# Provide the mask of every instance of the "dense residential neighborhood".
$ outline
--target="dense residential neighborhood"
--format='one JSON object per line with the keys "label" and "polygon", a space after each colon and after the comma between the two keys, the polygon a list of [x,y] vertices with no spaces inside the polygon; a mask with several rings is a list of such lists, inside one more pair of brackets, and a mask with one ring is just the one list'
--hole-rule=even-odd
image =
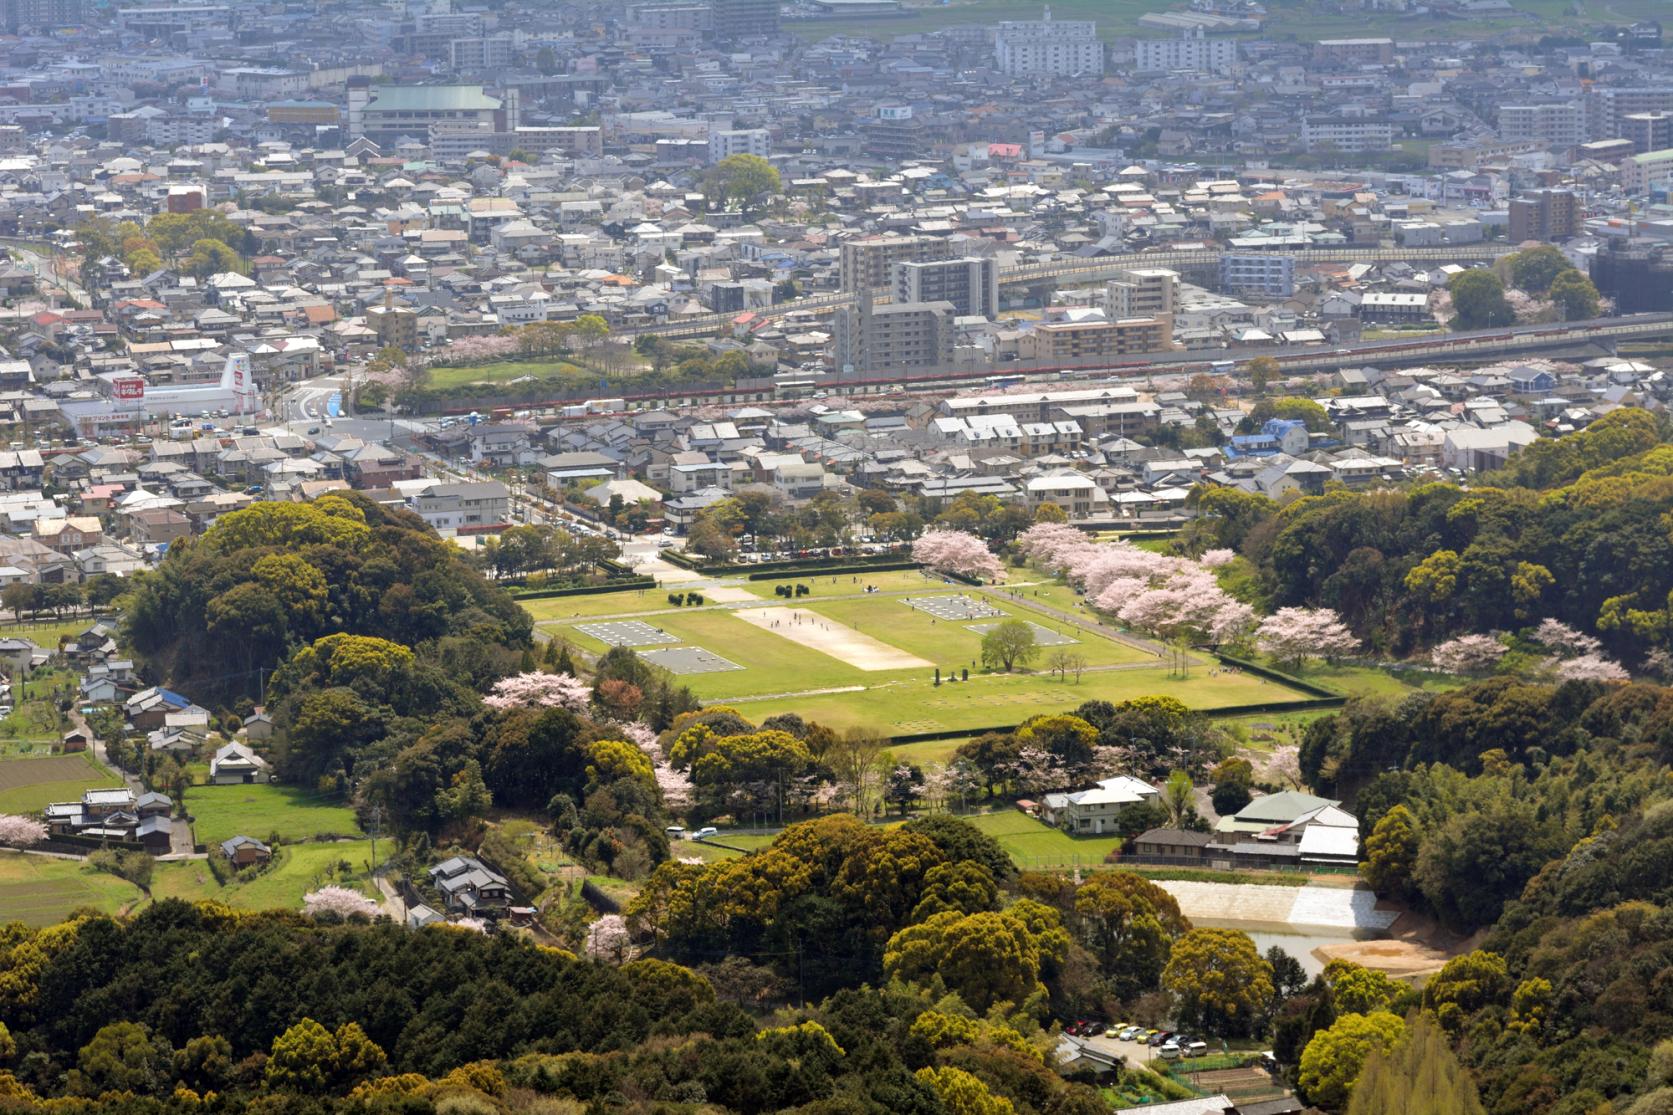
{"label": "dense residential neighborhood", "polygon": [[0,0],[0,1115],[719,1115],[1662,1115],[1673,1110],[1673,789],[1673,57],[1662,0],[1058,0],[319,1]]}

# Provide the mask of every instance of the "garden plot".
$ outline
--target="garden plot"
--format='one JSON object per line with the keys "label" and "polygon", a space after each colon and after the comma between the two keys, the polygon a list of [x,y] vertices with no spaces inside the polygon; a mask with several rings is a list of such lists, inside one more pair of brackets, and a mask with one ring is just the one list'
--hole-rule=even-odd
{"label": "garden plot", "polygon": [[676,636],[642,621],[641,620],[590,623],[575,625],[577,630],[609,645],[634,647],[675,643],[679,641]]}

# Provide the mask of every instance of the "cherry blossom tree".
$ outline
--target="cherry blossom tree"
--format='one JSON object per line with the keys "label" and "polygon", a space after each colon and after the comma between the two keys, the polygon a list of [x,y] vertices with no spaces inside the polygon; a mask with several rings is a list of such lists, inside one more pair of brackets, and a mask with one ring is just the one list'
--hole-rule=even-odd
{"label": "cherry blossom tree", "polygon": [[16,847],[28,847],[45,841],[47,837],[47,826],[40,820],[22,815],[0,814],[0,845]]}
{"label": "cherry blossom tree", "polygon": [[628,959],[632,948],[632,941],[626,925],[626,920],[621,914],[606,914],[594,921],[589,927],[583,950],[586,955],[597,960],[619,964]]}
{"label": "cherry blossom tree", "polygon": [[1436,669],[1453,674],[1476,674],[1490,672],[1509,648],[1493,636],[1477,634],[1461,636],[1440,644],[1430,651],[1430,662]]}
{"label": "cherry blossom tree", "polygon": [[912,553],[913,559],[938,572],[951,573],[988,580],[995,580],[1003,574],[1003,566],[980,538],[967,532],[951,530],[938,530],[923,534],[913,544]]}
{"label": "cherry blossom tree", "polygon": [[569,674],[554,674],[538,672],[526,672],[502,679],[496,683],[491,694],[484,699],[484,704],[491,708],[503,711],[522,708],[565,708],[575,711],[585,711],[590,703],[591,691],[585,682]]}
{"label": "cherry blossom tree", "polygon": [[1328,660],[1356,653],[1360,646],[1359,641],[1349,630],[1334,610],[1289,607],[1281,609],[1261,622],[1255,633],[1255,644],[1262,651],[1281,661],[1299,666],[1306,657],[1321,657]]}
{"label": "cherry blossom tree", "polygon": [[354,890],[345,887],[332,885],[304,895],[304,912],[311,916],[323,914],[335,914],[346,918],[359,917],[374,918],[380,909],[375,902]]}
{"label": "cherry blossom tree", "polygon": [[1059,567],[1066,553],[1093,545],[1085,532],[1065,524],[1055,523],[1039,523],[1021,533],[1015,540],[1019,550],[1027,557],[1049,567]]}
{"label": "cherry blossom tree", "polygon": [[1562,656],[1574,656],[1601,655],[1602,645],[1599,640],[1553,618],[1545,618],[1530,635],[1532,641]]}
{"label": "cherry blossom tree", "polygon": [[519,344],[517,338],[506,335],[490,335],[486,336],[456,338],[439,353],[436,359],[437,363],[466,365],[504,359],[519,352]]}
{"label": "cherry blossom tree", "polygon": [[1208,550],[1202,554],[1198,560],[1201,565],[1208,568],[1218,568],[1231,563],[1236,557],[1235,551],[1228,548],[1222,548]]}
{"label": "cherry blossom tree", "polygon": [[1589,653],[1558,662],[1555,675],[1562,680],[1630,681],[1629,672],[1619,664],[1596,653]]}

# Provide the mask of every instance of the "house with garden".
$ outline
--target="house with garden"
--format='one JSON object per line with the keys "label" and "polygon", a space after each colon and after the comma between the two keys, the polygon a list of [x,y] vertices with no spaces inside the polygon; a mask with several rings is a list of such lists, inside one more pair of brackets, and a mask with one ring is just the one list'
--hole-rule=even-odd
{"label": "house with garden", "polygon": [[1138,779],[1123,775],[1100,781],[1091,788],[1071,793],[1054,793],[1045,795],[1040,804],[1039,815],[1042,821],[1071,833],[1095,835],[1117,831],[1117,820],[1128,808],[1159,799],[1161,792],[1157,787]]}

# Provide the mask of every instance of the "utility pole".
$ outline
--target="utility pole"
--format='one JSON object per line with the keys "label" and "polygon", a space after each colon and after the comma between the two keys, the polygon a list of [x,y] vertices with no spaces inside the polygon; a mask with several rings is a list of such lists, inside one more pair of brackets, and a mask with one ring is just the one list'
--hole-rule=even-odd
{"label": "utility pole", "polygon": [[371,839],[371,873],[375,876],[378,870],[376,844],[381,825],[381,806],[374,805],[369,816],[369,825],[368,832]]}

